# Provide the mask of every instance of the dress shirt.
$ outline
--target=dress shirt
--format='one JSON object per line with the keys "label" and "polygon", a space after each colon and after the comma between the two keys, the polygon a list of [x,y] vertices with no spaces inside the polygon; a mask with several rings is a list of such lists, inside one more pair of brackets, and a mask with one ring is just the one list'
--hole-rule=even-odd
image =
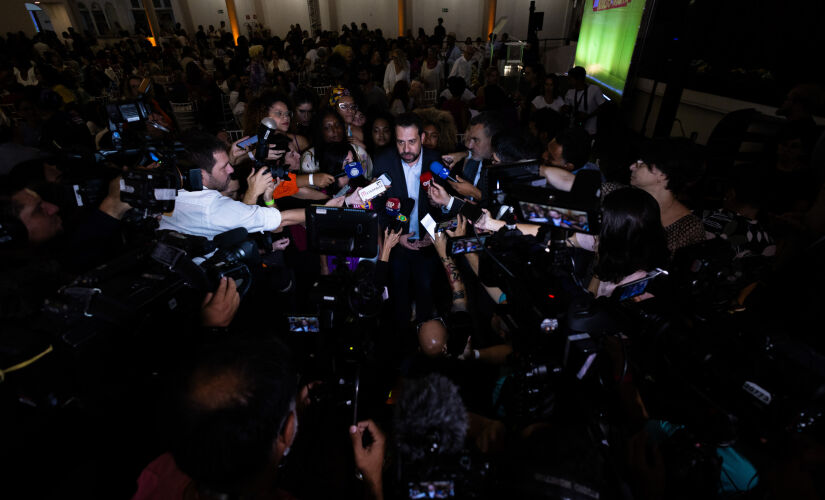
{"label": "dress shirt", "polygon": [[408,197],[413,199],[415,203],[412,211],[410,215],[410,231],[415,234],[410,238],[419,239],[419,193],[420,177],[422,172],[423,156],[423,148],[416,162],[410,165],[401,160],[401,164],[405,178]]}
{"label": "dress shirt", "polygon": [[159,225],[159,230],[173,230],[184,234],[202,236],[211,239],[215,236],[232,229],[244,227],[249,233],[276,230],[281,224],[282,218],[279,210],[275,208],[252,205],[248,205],[225,196],[216,190],[205,189],[201,191],[191,191],[179,190],[175,203],[175,208],[172,214],[163,216]]}

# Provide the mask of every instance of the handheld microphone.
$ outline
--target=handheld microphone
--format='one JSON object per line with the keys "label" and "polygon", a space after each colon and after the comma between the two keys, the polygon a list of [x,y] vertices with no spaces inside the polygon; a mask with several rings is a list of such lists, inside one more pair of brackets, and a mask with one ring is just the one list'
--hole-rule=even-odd
{"label": "handheld microphone", "polygon": [[435,161],[430,164],[430,171],[434,174],[443,179],[447,179],[453,182],[457,182],[459,181],[450,175],[450,170],[438,161]]}
{"label": "handheld microphone", "polygon": [[420,175],[420,181],[423,187],[428,191],[432,183],[433,178],[433,174],[430,172],[425,172]]}
{"label": "handheld microphone", "polygon": [[387,215],[394,218],[400,214],[401,202],[398,198],[394,197],[387,199],[385,207]]}
{"label": "handheld microphone", "polygon": [[265,161],[267,158],[270,138],[277,132],[277,124],[271,117],[266,117],[261,120],[258,130],[258,140],[255,155],[255,159],[261,162]]}
{"label": "handheld microphone", "polygon": [[350,179],[361,176],[364,172],[362,164],[358,161],[354,161],[345,165],[343,171],[335,176],[335,178],[340,178],[346,175]]}
{"label": "handheld microphone", "polygon": [[[409,217],[412,212],[416,202],[410,198],[405,198],[399,202],[399,208],[394,216],[390,214],[389,207],[386,214],[390,216],[389,229],[394,232],[400,230],[405,234],[409,232]],[[387,205],[390,206],[390,200],[399,200],[396,198],[392,198],[387,201]]]}

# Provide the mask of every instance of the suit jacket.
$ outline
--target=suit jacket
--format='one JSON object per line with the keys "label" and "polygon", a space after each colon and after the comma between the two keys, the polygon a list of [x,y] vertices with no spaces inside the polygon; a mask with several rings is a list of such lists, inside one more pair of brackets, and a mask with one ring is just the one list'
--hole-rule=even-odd
{"label": "suit jacket", "polygon": [[[395,197],[400,199],[411,198],[407,190],[406,182],[400,156],[396,148],[390,147],[379,151],[373,161],[373,174],[376,178],[382,174],[386,174],[391,179],[391,185],[387,192],[387,197]],[[427,233],[420,223],[421,219],[428,213],[437,221],[445,220],[456,216],[460,203],[455,203],[453,209],[447,214],[443,213],[439,207],[434,206],[430,203],[426,190],[418,183],[418,197],[419,235],[423,238]],[[440,155],[435,151],[422,147],[422,168],[421,173],[428,172],[430,164],[435,161],[440,161]],[[434,177],[433,181],[445,185],[440,178]]]}

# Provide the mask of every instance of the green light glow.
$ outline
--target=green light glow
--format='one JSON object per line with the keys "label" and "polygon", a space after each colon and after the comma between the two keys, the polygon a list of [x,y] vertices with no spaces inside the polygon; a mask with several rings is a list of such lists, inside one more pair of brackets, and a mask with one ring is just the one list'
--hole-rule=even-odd
{"label": "green light glow", "polygon": [[626,5],[612,8],[604,8],[606,4],[615,4],[625,3],[621,0],[597,0],[602,6],[603,10],[593,11],[594,0],[586,0],[578,43],[576,48],[575,65],[584,67],[591,78],[603,88],[608,96],[614,99],[620,99],[624,91],[626,80],[638,33],[646,0],[627,0]]}

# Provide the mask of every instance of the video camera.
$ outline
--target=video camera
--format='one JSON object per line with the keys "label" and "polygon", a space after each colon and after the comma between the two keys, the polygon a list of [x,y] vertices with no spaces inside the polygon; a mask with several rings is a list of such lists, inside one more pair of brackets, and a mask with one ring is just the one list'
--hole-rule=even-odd
{"label": "video camera", "polygon": [[250,145],[257,142],[257,144],[253,158],[257,168],[268,168],[273,178],[280,178],[284,180],[291,180],[288,171],[285,167],[284,157],[274,160],[269,160],[268,157],[270,146],[274,146],[274,150],[282,150],[288,153],[290,141],[289,137],[277,131],[277,124],[271,117],[264,117],[259,125],[257,136],[257,140],[252,140],[243,146]]}

